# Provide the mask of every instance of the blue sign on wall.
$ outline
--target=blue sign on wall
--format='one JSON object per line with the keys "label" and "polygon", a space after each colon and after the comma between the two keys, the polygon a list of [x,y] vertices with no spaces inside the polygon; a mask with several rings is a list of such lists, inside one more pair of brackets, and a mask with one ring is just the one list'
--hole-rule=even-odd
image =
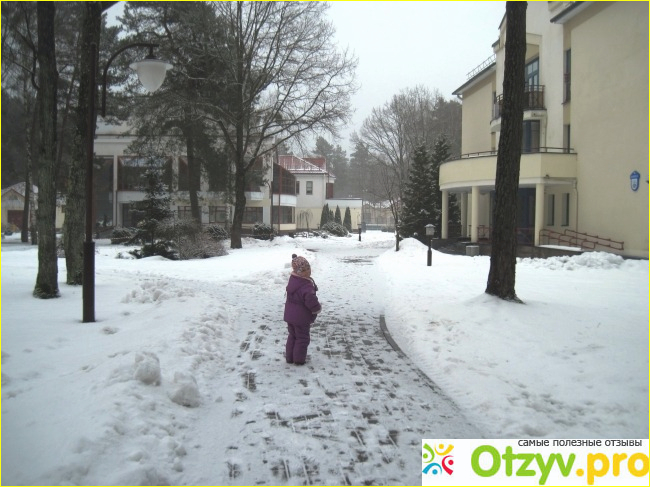
{"label": "blue sign on wall", "polygon": [[640,173],[635,170],[630,175],[630,183],[632,191],[637,191],[639,187],[640,175]]}

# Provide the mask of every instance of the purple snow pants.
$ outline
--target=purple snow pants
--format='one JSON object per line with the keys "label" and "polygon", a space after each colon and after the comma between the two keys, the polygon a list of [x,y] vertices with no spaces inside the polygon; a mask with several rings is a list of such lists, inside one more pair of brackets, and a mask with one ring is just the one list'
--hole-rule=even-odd
{"label": "purple snow pants", "polygon": [[289,363],[304,363],[306,358],[308,348],[310,341],[310,324],[296,325],[287,322],[289,333],[286,344],[286,361]]}

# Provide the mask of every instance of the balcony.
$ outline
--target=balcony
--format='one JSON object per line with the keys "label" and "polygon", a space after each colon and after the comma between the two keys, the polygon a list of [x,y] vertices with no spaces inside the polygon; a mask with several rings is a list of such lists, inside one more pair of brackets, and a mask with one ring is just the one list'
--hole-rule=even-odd
{"label": "balcony", "polygon": [[[483,191],[494,190],[496,173],[497,151],[486,151],[460,155],[459,159],[453,160],[440,165],[440,188],[452,192],[470,192],[472,187],[477,186]],[[577,154],[571,149],[565,148],[541,147],[533,152],[522,153],[520,161],[520,187],[531,186],[539,182],[550,182],[554,179],[561,181],[577,178]]]}
{"label": "balcony", "polygon": [[[536,85],[534,86],[526,86],[524,93],[524,120],[531,119],[537,119],[545,117],[545,102],[544,85]],[[497,96],[494,101],[492,111],[491,130],[495,132],[500,130],[501,121],[501,117],[503,109],[503,94]],[[538,110],[543,110],[544,113],[530,113]]]}

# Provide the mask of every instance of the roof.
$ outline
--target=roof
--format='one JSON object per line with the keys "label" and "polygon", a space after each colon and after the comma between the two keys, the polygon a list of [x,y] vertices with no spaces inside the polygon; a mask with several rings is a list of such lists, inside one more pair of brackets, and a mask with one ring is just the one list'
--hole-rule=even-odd
{"label": "roof", "polygon": [[318,174],[329,175],[330,177],[334,177],[334,175],[328,172],[326,168],[326,160],[324,157],[308,158],[302,158],[292,155],[280,155],[278,158],[278,164],[292,173],[297,174]]}
{"label": "roof", "polygon": [[[25,182],[20,182],[6,188],[2,188],[2,196],[11,191],[13,191],[24,197],[25,195],[25,189],[26,187]],[[36,194],[38,193],[38,187],[32,184],[32,192]]]}

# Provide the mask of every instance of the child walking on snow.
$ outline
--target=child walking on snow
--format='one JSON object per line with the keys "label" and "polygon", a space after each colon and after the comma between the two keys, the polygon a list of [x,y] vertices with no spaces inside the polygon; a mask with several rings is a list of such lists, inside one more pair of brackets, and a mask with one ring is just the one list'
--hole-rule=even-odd
{"label": "child walking on snow", "polygon": [[316,293],[318,289],[314,281],[311,277],[311,270],[309,262],[304,257],[292,254],[292,272],[286,290],[286,299],[283,319],[287,322],[289,335],[287,339],[285,357],[288,364],[303,365],[306,359],[307,351],[310,341],[310,328],[321,308]]}

